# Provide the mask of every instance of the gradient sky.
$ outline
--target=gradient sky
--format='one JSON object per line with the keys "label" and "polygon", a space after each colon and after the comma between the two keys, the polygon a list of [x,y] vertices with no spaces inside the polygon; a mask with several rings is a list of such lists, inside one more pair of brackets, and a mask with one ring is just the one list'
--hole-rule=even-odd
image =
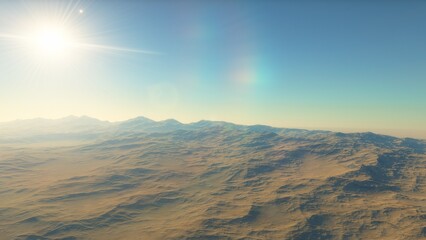
{"label": "gradient sky", "polygon": [[[87,115],[104,120],[117,121],[142,115],[157,120],[172,118],[185,122],[197,121],[201,119],[222,120],[245,124],[264,124],[276,126],[353,131],[373,131],[403,136],[426,137],[426,1],[230,1],[107,1],[0,1],[0,121],[37,117],[58,118],[70,115]],[[137,50],[131,51],[108,48],[73,49],[68,55],[46,60],[17,40],[8,36],[20,36],[31,30],[38,20],[65,26],[82,43]]]}

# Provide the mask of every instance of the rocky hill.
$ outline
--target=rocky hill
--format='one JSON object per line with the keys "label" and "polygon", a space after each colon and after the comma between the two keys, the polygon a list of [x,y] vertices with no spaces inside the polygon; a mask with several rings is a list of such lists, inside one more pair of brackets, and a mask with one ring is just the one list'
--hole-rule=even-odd
{"label": "rocky hill", "polygon": [[0,239],[420,239],[426,237],[426,142],[422,140],[397,138],[369,133],[346,134],[333,132],[275,128],[266,126],[244,126],[223,122],[202,121],[190,124],[183,124],[175,120],[156,122],[142,117],[118,123],[103,122],[86,117],[80,118],[73,117],[59,120],[27,120],[0,125]]}

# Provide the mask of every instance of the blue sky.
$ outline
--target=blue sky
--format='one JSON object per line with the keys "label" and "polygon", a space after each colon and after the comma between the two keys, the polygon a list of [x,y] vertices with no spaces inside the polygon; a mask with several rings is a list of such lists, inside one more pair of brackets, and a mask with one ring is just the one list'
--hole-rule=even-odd
{"label": "blue sky", "polygon": [[[202,119],[223,120],[246,124],[260,123],[282,127],[292,127],[346,130],[368,130],[394,134],[426,137],[426,22],[426,2],[421,1],[201,1],[4,1],[0,3],[0,72],[0,121],[22,118],[44,117],[55,118],[70,115],[87,115],[111,121],[122,120],[140,115],[156,119],[174,118],[184,122],[190,122]],[[28,49],[1,34],[22,35],[37,18],[50,22],[65,24],[84,43],[154,52],[148,54],[107,49],[70,49],[73,58],[61,56],[42,62],[27,53]],[[84,14],[78,14],[79,9],[84,10]]]}

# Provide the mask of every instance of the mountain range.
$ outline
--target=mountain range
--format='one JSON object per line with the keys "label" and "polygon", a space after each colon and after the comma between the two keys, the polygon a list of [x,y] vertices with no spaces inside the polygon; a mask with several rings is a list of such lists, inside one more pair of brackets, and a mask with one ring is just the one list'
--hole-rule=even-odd
{"label": "mountain range", "polygon": [[426,140],[400,138],[372,133],[347,133],[278,128],[261,125],[248,126],[216,121],[201,121],[185,125],[175,120],[155,121],[142,117],[120,122],[107,122],[88,117],[70,117],[56,120],[36,119],[0,123],[0,239],[242,239],[420,239],[426,237]]}

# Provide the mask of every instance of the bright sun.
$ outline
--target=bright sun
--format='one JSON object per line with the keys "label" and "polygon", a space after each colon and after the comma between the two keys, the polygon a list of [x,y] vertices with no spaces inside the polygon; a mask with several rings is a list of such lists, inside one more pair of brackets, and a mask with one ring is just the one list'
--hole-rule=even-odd
{"label": "bright sun", "polygon": [[62,54],[66,53],[72,45],[73,42],[71,37],[65,29],[57,27],[45,26],[35,31],[32,38],[32,42],[35,47],[42,55],[46,55],[50,56]]}
{"label": "bright sun", "polygon": [[[78,25],[74,25],[72,21],[65,21],[55,20],[48,18],[40,18],[40,20],[27,25],[18,31],[18,34],[14,33],[2,32],[0,30],[0,41],[7,41],[19,43],[24,53],[29,54],[29,59],[34,60],[37,65],[46,63],[50,64],[54,64],[66,61],[74,61],[78,58],[87,50],[92,50],[108,52],[122,52],[143,54],[156,55],[162,54],[157,52],[108,45],[94,44],[87,41],[88,39]],[[86,13],[82,8],[78,11],[79,15]]]}

